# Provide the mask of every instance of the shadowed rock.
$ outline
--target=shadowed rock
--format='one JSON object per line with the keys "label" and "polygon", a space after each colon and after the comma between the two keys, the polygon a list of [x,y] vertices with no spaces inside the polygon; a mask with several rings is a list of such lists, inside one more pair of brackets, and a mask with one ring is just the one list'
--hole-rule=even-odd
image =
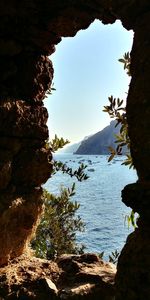
{"label": "shadowed rock", "polygon": [[[52,279],[47,274],[43,275],[41,269],[28,273],[24,265],[24,272],[10,260],[27,252],[29,242],[35,231],[42,211],[42,204],[41,200],[42,190],[41,185],[49,178],[52,171],[51,156],[50,150],[46,149],[46,140],[48,136],[48,130],[46,124],[48,115],[46,110],[43,106],[43,100],[50,89],[53,77],[53,68],[48,56],[55,51],[55,45],[61,41],[61,37],[74,36],[79,30],[87,28],[97,18],[105,24],[113,24],[118,18],[127,30],[134,29],[134,39],[131,54],[131,80],[126,107],[129,137],[131,142],[131,155],[139,178],[138,183],[134,188],[125,189],[123,193],[123,201],[133,209],[140,211],[139,228],[130,236],[124,249],[120,255],[116,280],[116,300],[137,300],[150,299],[150,285],[149,250],[150,240],[149,203],[148,198],[150,187],[150,144],[149,139],[150,117],[150,107],[149,103],[150,87],[149,81],[150,75],[150,1],[146,0],[51,0],[25,0],[21,1],[15,0],[0,0],[0,7],[0,124],[0,253],[1,299],[32,299],[45,300],[44,291],[38,296],[37,280],[42,276],[45,278],[46,294],[50,284],[47,280]],[[68,297],[78,299],[94,297],[90,299],[105,299],[108,290],[114,290],[109,284],[112,278],[107,274],[112,272],[110,266],[108,272],[103,268],[106,278],[94,271],[89,271],[93,263],[82,263],[75,257],[70,260],[74,271],[71,276],[71,268],[62,270],[57,283],[66,278],[65,286],[61,285],[65,292],[70,293]],[[58,286],[61,299],[64,295]],[[6,268],[1,268],[5,264],[9,264]],[[101,262],[94,262],[100,267]],[[102,294],[101,286],[106,291]],[[81,287],[78,280],[82,280]],[[79,290],[83,292],[79,297]],[[33,265],[33,259],[29,264]],[[66,277],[70,273],[70,278]],[[13,284],[14,289],[10,289]]]}
{"label": "shadowed rock", "polygon": [[1,285],[0,292],[0,297],[10,300],[20,299],[33,300],[31,299],[42,300],[51,299],[55,300],[66,299],[71,299],[75,300],[79,299],[100,300],[113,300],[114,292],[114,280],[116,269],[114,265],[107,263],[105,263],[94,254],[85,254],[83,255],[65,255],[58,258],[56,262],[48,261],[25,256],[20,256],[20,258],[12,260],[9,265],[1,269],[0,278]]}

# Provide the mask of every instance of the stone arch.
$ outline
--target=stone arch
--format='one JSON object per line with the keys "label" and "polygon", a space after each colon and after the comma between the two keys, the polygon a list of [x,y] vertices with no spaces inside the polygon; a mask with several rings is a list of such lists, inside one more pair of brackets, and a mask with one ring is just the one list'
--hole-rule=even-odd
{"label": "stone arch", "polygon": [[0,63],[1,67],[0,82],[1,93],[0,98],[0,151],[1,155],[0,168],[0,212],[1,216],[0,223],[0,265],[6,264],[8,260],[21,255],[24,251],[37,223],[38,218],[42,211],[41,195],[42,191],[41,184],[47,180],[52,169],[51,161],[51,153],[45,147],[45,141],[48,137],[48,130],[46,124],[48,115],[42,101],[46,92],[50,88],[53,76],[53,67],[47,56],[54,52],[56,44],[60,42],[62,36],[74,36],[78,30],[87,28],[95,18],[100,19],[105,24],[112,23],[119,18],[126,29],[133,29],[135,33],[133,46],[131,54],[131,73],[132,77],[127,102],[127,114],[131,144],[131,151],[133,159],[139,178],[138,182],[125,187],[122,193],[123,201],[135,211],[140,213],[139,228],[129,237],[120,257],[116,279],[116,300],[125,299],[148,299],[150,295],[150,277],[149,242],[150,232],[149,211],[150,161],[149,157],[150,149],[149,136],[150,110],[148,100],[150,90],[149,83],[150,61],[149,50],[149,25],[150,5],[148,0],[133,1],[129,0],[117,0],[113,1],[99,0],[85,0],[45,1],[40,0],[34,1],[7,1],[2,0],[0,6],[0,13],[1,17],[0,24],[1,29],[0,38]]}

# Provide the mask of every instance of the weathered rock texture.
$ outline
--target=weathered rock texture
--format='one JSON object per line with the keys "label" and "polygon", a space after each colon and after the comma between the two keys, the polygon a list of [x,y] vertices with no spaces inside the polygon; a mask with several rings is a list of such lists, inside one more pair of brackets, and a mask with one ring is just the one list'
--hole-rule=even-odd
{"label": "weathered rock texture", "polygon": [[86,299],[93,300],[113,300],[115,292],[114,287],[114,279],[116,271],[116,268],[113,264],[105,263],[94,254],[86,254],[82,255],[65,255],[58,258],[56,262],[49,261],[21,256],[17,259],[12,260],[7,266],[1,269],[0,279],[1,283],[0,292],[0,299],[14,300],[19,299],[26,299],[33,300],[31,299],[44,300],[50,299],[57,300],[63,299],[70,300],[82,300]]}
{"label": "weathered rock texture", "polygon": [[46,125],[47,117],[47,110],[42,106],[46,91],[50,89],[53,76],[53,67],[47,56],[54,52],[56,44],[61,41],[61,36],[73,36],[81,29],[86,29],[95,18],[100,19],[104,24],[113,23],[116,19],[120,19],[126,29],[133,29],[135,33],[133,47],[131,54],[132,61],[131,66],[132,77],[127,104],[127,115],[129,127],[129,134],[131,141],[131,151],[133,158],[133,162],[137,170],[139,181],[132,186],[127,186],[123,192],[123,201],[140,214],[139,227],[129,238],[119,260],[118,271],[116,278],[116,300],[129,299],[150,299],[150,277],[149,258],[150,230],[149,213],[150,209],[149,198],[150,176],[150,142],[149,138],[150,112],[149,104],[150,86],[149,82],[150,74],[150,39],[149,35],[150,27],[150,0],[144,0],[50,0],[21,0],[0,0],[0,64],[1,68],[0,77],[0,207],[0,265],[6,264],[11,259],[20,255],[27,249],[27,245],[34,231],[42,210],[41,196],[42,192],[41,186],[49,177],[52,169],[51,160],[51,153],[45,147],[45,141],[48,137],[48,130]]}

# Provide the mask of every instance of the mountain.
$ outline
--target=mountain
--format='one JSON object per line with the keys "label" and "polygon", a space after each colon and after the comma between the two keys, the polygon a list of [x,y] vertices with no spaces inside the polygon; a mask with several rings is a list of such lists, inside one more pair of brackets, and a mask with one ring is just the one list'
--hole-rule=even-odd
{"label": "mountain", "polygon": [[61,153],[75,153],[79,147],[81,143],[81,140],[80,142],[69,145],[67,145],[62,149],[58,150],[60,154]]}
{"label": "mountain", "polygon": [[115,139],[115,138],[114,134],[118,134],[120,128],[119,125],[116,127],[115,128],[116,122],[117,121],[111,121],[110,125],[109,125],[102,130],[89,137],[81,142],[81,144],[77,150],[77,151],[74,152],[74,154],[96,154],[109,154],[109,152],[108,147],[110,146],[114,148],[116,148],[116,144],[114,143]]}
{"label": "mountain", "polygon": [[71,144],[68,144],[62,148],[57,151],[57,153],[71,153],[69,154],[74,153],[75,153],[81,144],[81,140],[80,142],[73,144],[69,145]]}

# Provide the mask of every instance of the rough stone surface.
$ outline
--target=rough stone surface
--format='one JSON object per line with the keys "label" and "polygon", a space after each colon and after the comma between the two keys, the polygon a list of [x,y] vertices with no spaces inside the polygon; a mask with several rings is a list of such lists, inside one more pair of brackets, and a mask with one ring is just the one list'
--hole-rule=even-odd
{"label": "rough stone surface", "polygon": [[135,23],[134,28],[135,32],[133,46],[131,54],[131,73],[132,77],[127,102],[127,115],[129,130],[129,134],[131,142],[131,151],[133,162],[138,174],[139,178],[138,182],[133,184],[128,185],[123,189],[122,194],[123,202],[132,208],[134,212],[138,212],[140,215],[138,222],[138,228],[133,234],[128,237],[126,245],[123,249],[119,259],[117,276],[116,277],[116,300],[127,299],[135,300],[150,299],[150,259],[149,255],[150,251],[149,247],[150,243],[150,160],[149,156],[150,150],[150,140],[149,136],[150,122],[150,108],[149,101],[150,87],[149,83],[150,73],[150,40],[148,32],[150,28],[149,17],[150,19],[150,10],[147,5],[149,5],[147,0],[144,13],[140,13]]}
{"label": "rough stone surface", "polygon": [[[66,255],[61,257],[55,262],[38,259],[26,256],[20,256],[20,258],[10,261],[9,264],[1,269],[0,276],[1,285],[0,290],[0,297],[10,300],[23,299],[30,300],[34,299],[41,300],[51,299],[56,300],[66,299],[78,300],[76,299],[103,300],[113,300],[114,294],[114,280],[116,269],[114,265],[107,263],[105,263],[95,255],[91,254],[88,254],[79,256],[71,255]],[[76,270],[72,268],[72,264],[77,266]]]}
{"label": "rough stone surface", "polygon": [[137,183],[127,185],[123,190],[122,193],[122,199],[125,204],[130,207],[133,207],[131,208],[141,216],[140,220],[143,220],[145,223],[150,222],[150,217],[149,219],[150,213],[150,205],[149,207],[150,193],[149,186],[146,184],[137,182]]}
{"label": "rough stone surface", "polygon": [[[10,257],[14,257],[20,255],[24,250],[25,252],[27,242],[32,235],[42,210],[42,205],[41,200],[42,190],[40,186],[49,178],[52,171],[52,156],[50,150],[46,149],[45,142],[48,137],[48,129],[46,125],[48,114],[46,108],[41,104],[36,103],[32,104],[27,101],[10,99],[0,100],[0,133],[1,137],[0,142],[0,211],[1,218],[0,223],[0,230],[1,234],[0,239],[0,264],[7,262]],[[26,223],[25,228],[23,223]]]}
{"label": "rough stone surface", "polygon": [[124,299],[139,300],[150,299],[150,260],[149,256],[150,250],[150,231],[148,227],[143,226],[143,230],[140,228],[136,229],[134,233],[130,234],[120,256],[118,263],[118,269],[116,279],[117,300]]}
{"label": "rough stone surface", "polygon": [[150,139],[149,137],[150,119],[149,90],[150,90],[149,82],[150,72],[150,38],[147,33],[150,28],[149,20],[150,16],[150,10],[143,15],[138,18],[135,28],[135,32],[133,46],[131,54],[132,61],[131,62],[131,73],[132,77],[129,92],[127,104],[127,113],[129,128],[129,133],[131,141],[131,151],[135,167],[139,176],[139,181],[145,182],[146,181],[148,185],[150,181],[150,160],[149,156],[150,150]]}
{"label": "rough stone surface", "polygon": [[48,118],[48,114],[46,108],[40,105],[36,105],[32,106],[29,104],[21,100],[8,100],[6,101],[0,101],[0,113],[1,117],[0,122],[0,132],[1,136],[8,136],[22,138],[20,137],[31,139],[45,139],[45,141],[48,137],[48,129],[46,125],[47,120]]}
{"label": "rough stone surface", "polygon": [[[149,157],[150,149],[149,129],[150,125],[150,108],[149,104],[150,86],[149,82],[150,74],[150,39],[149,35],[150,27],[150,0],[144,0],[50,0],[24,0],[20,1],[16,0],[0,0],[0,64],[1,68],[0,77],[0,192],[0,265],[6,264],[9,260],[20,255],[27,250],[27,244],[34,232],[42,209],[41,197],[42,191],[41,186],[49,177],[52,170],[51,153],[46,149],[45,142],[48,137],[48,130],[46,124],[48,116],[47,112],[43,105],[43,99],[50,88],[53,76],[53,68],[48,56],[55,51],[55,45],[61,41],[61,37],[73,36],[81,29],[85,29],[97,18],[105,24],[112,23],[119,18],[126,29],[133,29],[135,33],[131,57],[131,73],[132,77],[127,102],[127,116],[133,161],[139,177],[138,183],[123,190],[123,201],[135,211],[140,212],[140,218],[138,222],[138,229],[128,239],[119,259],[118,270],[116,278],[116,300],[136,300],[150,299],[149,282],[150,273],[149,262],[150,227],[149,216],[150,206],[149,202],[150,178],[150,161]],[[91,282],[83,282],[81,291],[92,290]],[[72,268],[77,276],[80,262],[72,260]],[[9,299],[33,299],[33,297],[17,296],[12,294]],[[76,299],[80,287],[71,287],[71,293],[76,293]],[[88,277],[80,272],[80,279]],[[50,285],[45,281],[46,286]]]}
{"label": "rough stone surface", "polygon": [[59,276],[58,284],[61,288],[59,292],[60,299],[92,299],[99,300],[103,299],[104,300],[108,299],[113,300],[115,292],[114,283],[114,279],[116,271],[116,267],[112,264],[103,262],[97,255],[93,254],[87,254],[89,253],[81,255],[63,255],[57,259],[57,264],[63,271],[60,277]]}
{"label": "rough stone surface", "polygon": [[10,259],[22,254],[24,252],[28,251],[28,243],[32,237],[39,220],[39,218],[43,210],[43,206],[41,198],[42,189],[32,189],[23,193],[23,191],[20,195],[16,195],[15,191],[7,190],[11,192],[8,196],[7,192],[1,194],[0,197],[1,203],[0,226],[0,265],[6,264]]}

